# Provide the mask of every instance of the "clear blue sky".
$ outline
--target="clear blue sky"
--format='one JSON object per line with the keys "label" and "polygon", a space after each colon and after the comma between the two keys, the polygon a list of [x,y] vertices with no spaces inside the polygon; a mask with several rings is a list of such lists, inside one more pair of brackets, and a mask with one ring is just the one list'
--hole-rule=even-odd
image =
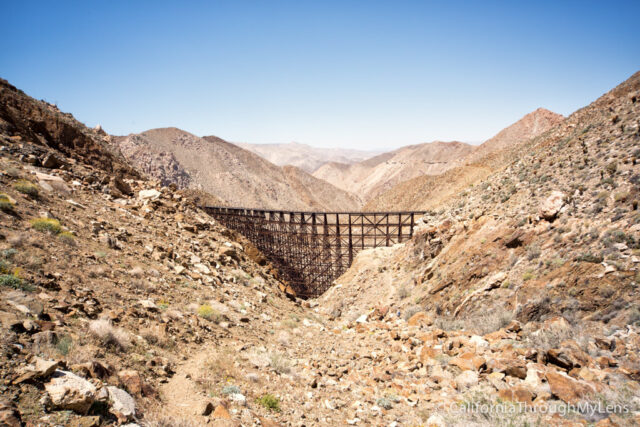
{"label": "clear blue sky", "polygon": [[327,147],[386,148],[434,140],[482,141],[539,106],[567,115],[590,102],[640,69],[640,1],[533,1],[477,2],[379,1],[232,0],[215,2],[111,1],[3,1],[0,5],[1,27],[0,75],[32,96],[53,102],[91,127],[99,123],[110,133],[121,134],[174,125],[199,135],[214,134],[231,141],[264,143],[294,141]]}

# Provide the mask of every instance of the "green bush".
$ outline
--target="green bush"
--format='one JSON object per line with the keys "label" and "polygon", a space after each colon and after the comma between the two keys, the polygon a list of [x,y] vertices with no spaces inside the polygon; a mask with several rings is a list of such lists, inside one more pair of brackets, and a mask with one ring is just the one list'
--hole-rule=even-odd
{"label": "green bush", "polygon": [[37,198],[39,194],[39,190],[37,185],[29,181],[25,180],[18,180],[14,185],[14,189],[33,198]]}
{"label": "green bush", "polygon": [[1,210],[6,213],[13,213],[14,211],[14,205],[6,194],[0,193],[0,210]]}
{"label": "green bush", "polygon": [[64,356],[68,355],[70,351],[73,346],[73,341],[71,337],[67,335],[60,337],[57,341],[55,345],[56,349],[60,354]]}
{"label": "green bush", "polygon": [[218,323],[223,320],[222,319],[220,314],[209,305],[203,305],[198,308],[197,313],[200,317],[210,320],[216,323]]}
{"label": "green bush", "polygon": [[280,400],[276,397],[271,394],[266,394],[258,399],[257,398],[257,403],[266,408],[270,410],[279,412],[280,410]]}
{"label": "green bush", "polygon": [[17,276],[13,274],[4,274],[0,276],[0,287],[8,287],[25,291],[32,291],[34,288],[29,283],[25,282]]}
{"label": "green bush", "polygon": [[41,218],[34,219],[30,221],[33,228],[39,231],[44,232],[48,232],[52,234],[59,234],[63,231],[60,223],[58,220],[51,218],[45,218],[43,217]]}

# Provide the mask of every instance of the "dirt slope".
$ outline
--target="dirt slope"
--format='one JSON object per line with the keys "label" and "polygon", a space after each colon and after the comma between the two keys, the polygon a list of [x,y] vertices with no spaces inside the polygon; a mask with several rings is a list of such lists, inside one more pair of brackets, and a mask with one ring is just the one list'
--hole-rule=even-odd
{"label": "dirt slope", "polygon": [[356,194],[366,201],[402,182],[418,176],[440,174],[452,167],[455,161],[469,154],[474,149],[471,145],[459,142],[434,142],[404,147],[354,164],[328,163],[320,167],[313,175],[349,192]]}
{"label": "dirt slope", "polygon": [[516,157],[520,155],[519,149],[531,139],[540,135],[562,122],[563,116],[541,108],[526,115],[515,123],[504,129],[496,135],[475,148],[466,156],[456,159],[444,173],[437,175],[422,175],[398,184],[392,188],[367,202],[364,210],[386,210],[390,207],[397,207],[403,209],[428,210],[438,206],[444,200],[456,194],[464,188],[486,177],[493,172],[505,167]]}
{"label": "dirt slope", "polygon": [[312,173],[325,163],[334,162],[349,164],[362,161],[378,154],[378,152],[372,151],[332,148],[320,148],[294,142],[286,144],[261,144],[235,143],[239,146],[261,156],[272,163],[281,166],[289,165],[298,167],[308,173]]}
{"label": "dirt slope", "polygon": [[360,201],[355,197],[301,171],[294,173],[275,165],[251,152],[213,136],[201,138],[176,128],[164,128],[151,130],[138,134],[114,138],[115,143],[122,152],[137,168],[165,184],[174,183],[180,188],[193,188],[207,192],[222,200],[224,204],[234,206],[278,209],[311,210],[354,210],[360,205]]}

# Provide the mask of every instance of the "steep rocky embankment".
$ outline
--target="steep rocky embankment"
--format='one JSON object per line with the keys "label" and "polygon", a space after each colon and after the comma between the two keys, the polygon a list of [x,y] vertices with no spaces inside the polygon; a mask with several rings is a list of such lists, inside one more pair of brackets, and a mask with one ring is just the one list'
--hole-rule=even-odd
{"label": "steep rocky embankment", "polygon": [[[542,422],[569,426],[567,419],[604,425],[638,425],[640,405],[640,306],[638,302],[640,251],[640,72],[548,132],[520,147],[520,156],[502,170],[457,195],[439,209],[428,214],[414,239],[407,244],[361,252],[350,270],[319,301],[322,311],[344,322],[361,321],[362,332],[384,335],[391,328],[389,343],[398,342],[405,346],[419,367],[414,378],[425,386],[418,394],[418,407],[431,408],[454,401],[484,404],[514,402],[544,409],[585,401],[622,405],[614,411],[601,405],[592,414],[575,408],[563,417],[529,412],[518,417],[499,416],[441,413],[447,423]],[[393,332],[396,324],[404,324],[396,314],[421,327],[406,336]]]}
{"label": "steep rocky embankment", "polygon": [[357,210],[361,203],[358,198],[325,182],[312,176],[298,168],[277,166],[251,152],[213,136],[201,138],[176,128],[162,128],[122,137],[114,137],[114,143],[131,163],[143,172],[167,185],[172,182],[180,188],[190,188],[204,191],[220,199],[225,205],[269,209],[318,210]]}

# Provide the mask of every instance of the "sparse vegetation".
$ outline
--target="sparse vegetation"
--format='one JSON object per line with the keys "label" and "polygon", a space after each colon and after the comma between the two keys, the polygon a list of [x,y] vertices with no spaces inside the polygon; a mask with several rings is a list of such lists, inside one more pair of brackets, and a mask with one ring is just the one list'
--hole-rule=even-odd
{"label": "sparse vegetation", "polygon": [[200,306],[197,310],[197,315],[205,319],[213,321],[215,323],[220,323],[222,320],[220,313],[219,313],[209,305],[205,304]]}
{"label": "sparse vegetation", "polygon": [[127,332],[119,328],[113,326],[110,321],[103,319],[92,321],[89,325],[89,330],[94,336],[100,340],[103,345],[122,351],[126,350],[130,344],[129,336]]}
{"label": "sparse vegetation", "polygon": [[272,411],[279,412],[280,410],[280,400],[275,396],[271,394],[266,394],[257,399],[257,403],[266,408]]}
{"label": "sparse vegetation", "polygon": [[291,364],[287,357],[284,354],[276,352],[269,355],[269,366],[276,372],[280,374],[287,374],[291,372]]}
{"label": "sparse vegetation", "polygon": [[18,180],[14,185],[15,190],[27,195],[32,198],[37,198],[39,195],[39,190],[37,185],[29,181],[25,180]]}
{"label": "sparse vegetation", "polygon": [[15,274],[2,274],[0,277],[0,287],[7,287],[20,290],[27,291],[33,291],[34,287],[27,282],[24,281],[19,277]]}
{"label": "sparse vegetation", "polygon": [[37,218],[30,221],[33,228],[38,231],[51,233],[56,235],[62,232],[62,227],[59,221],[55,219],[51,218],[47,218],[41,217],[43,218]]}
{"label": "sparse vegetation", "polygon": [[0,193],[0,210],[6,213],[10,214],[14,213],[14,205],[6,194]]}
{"label": "sparse vegetation", "polygon": [[75,246],[76,244],[75,238],[76,240],[76,238],[74,234],[70,232],[66,231],[65,231],[58,234],[58,238],[64,243],[70,246]]}

